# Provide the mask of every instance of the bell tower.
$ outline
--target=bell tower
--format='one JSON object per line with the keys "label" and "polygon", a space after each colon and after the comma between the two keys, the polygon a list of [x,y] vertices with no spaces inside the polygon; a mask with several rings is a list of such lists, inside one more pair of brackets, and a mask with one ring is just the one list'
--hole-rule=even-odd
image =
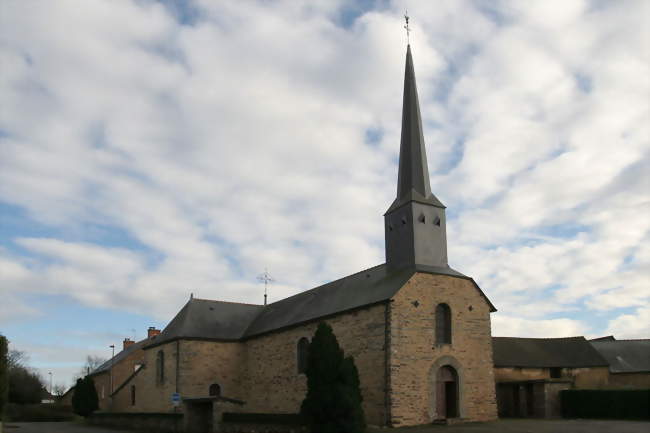
{"label": "bell tower", "polygon": [[447,252],[445,207],[431,191],[418,97],[410,44],[407,47],[404,86],[402,120],[397,197],[384,215],[385,223],[386,264],[391,268],[413,267],[419,265],[448,268]]}

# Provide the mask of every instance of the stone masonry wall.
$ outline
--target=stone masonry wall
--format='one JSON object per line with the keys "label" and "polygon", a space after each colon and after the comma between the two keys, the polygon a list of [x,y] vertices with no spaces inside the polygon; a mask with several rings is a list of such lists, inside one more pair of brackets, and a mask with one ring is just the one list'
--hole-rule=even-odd
{"label": "stone masonry wall", "polygon": [[[394,297],[390,309],[390,374],[391,418],[393,426],[402,426],[429,423],[439,417],[436,411],[435,383],[437,370],[444,365],[451,365],[457,370],[459,378],[459,409],[461,418],[471,421],[482,421],[495,419],[497,414],[492,353],[489,306],[470,280],[447,276],[416,273]],[[452,314],[452,345],[435,346],[435,308],[440,303],[448,303]]]}
{"label": "stone masonry wall", "polygon": [[[575,388],[584,389],[599,389],[607,387],[609,374],[608,367],[588,367],[584,368],[561,368],[561,377],[557,380],[568,380],[572,381]],[[550,380],[550,368],[533,368],[503,367],[495,367],[495,379],[497,383],[506,382],[540,380]]]}
{"label": "stone masonry wall", "polygon": [[[306,375],[297,373],[297,344],[301,337],[312,338],[318,323],[311,323],[302,326],[248,340],[246,344],[247,376],[244,382],[246,390],[245,405],[240,410],[248,412],[297,413],[306,392]],[[384,350],[385,334],[385,304],[380,304],[336,316],[325,320],[331,326],[346,356],[352,355],[359,371],[364,410],[368,425],[381,425],[385,423],[385,354]]]}
{"label": "stone masonry wall", "polygon": [[[112,390],[116,390],[135,370],[135,365],[144,363],[144,350],[138,349],[129,354],[127,357],[116,363],[112,366],[113,380]],[[110,397],[111,391],[110,374],[110,370],[93,376],[93,379],[99,400],[99,406],[100,410],[105,411],[110,410],[111,401]]]}
{"label": "stone masonry wall", "polygon": [[[171,401],[171,395],[178,391],[182,398],[207,397],[210,385],[216,383],[220,385],[222,396],[243,400],[243,390],[241,382],[241,369],[244,365],[242,343],[220,342],[189,340],[182,340],[168,343],[145,350],[145,359],[146,367],[114,397],[112,412],[167,412],[182,411],[182,405],[175,409]],[[156,362],[157,352],[164,351],[165,375],[163,383],[156,383]],[[136,388],[136,405],[131,405],[130,388],[133,384]],[[176,360],[180,351],[178,382],[177,387]]]}

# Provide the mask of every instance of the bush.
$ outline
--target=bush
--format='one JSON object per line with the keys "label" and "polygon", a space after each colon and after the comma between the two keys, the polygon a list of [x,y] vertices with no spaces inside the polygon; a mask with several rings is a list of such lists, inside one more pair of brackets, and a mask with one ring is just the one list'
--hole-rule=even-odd
{"label": "bush", "polygon": [[7,403],[8,395],[8,365],[7,358],[8,348],[7,341],[6,337],[0,335],[0,422],[4,419],[5,407]]}
{"label": "bush", "polygon": [[31,404],[25,405],[13,404],[9,404],[7,408],[7,417],[10,421],[17,422],[48,422],[69,421],[74,419],[74,415],[70,409],[63,406],[52,404]]}
{"label": "bush", "polygon": [[81,416],[86,417],[98,409],[98,398],[92,377],[88,376],[82,379],[77,379],[73,396],[72,397],[72,404],[74,412],[75,413]]}
{"label": "bush", "polygon": [[650,419],[650,390],[563,390],[560,394],[563,418],[600,418],[623,419]]}
{"label": "bush", "polygon": [[15,366],[9,370],[9,391],[8,396],[9,402],[19,404],[37,404],[41,402],[43,396],[44,390],[40,376],[26,367],[22,366]]}
{"label": "bush", "polygon": [[305,418],[312,433],[360,433],[365,431],[365,422],[363,410],[361,405],[362,397],[359,387],[358,371],[352,357],[345,358],[331,327],[325,323],[320,323],[309,346],[308,361],[306,372],[308,391],[301,407],[301,413]]}

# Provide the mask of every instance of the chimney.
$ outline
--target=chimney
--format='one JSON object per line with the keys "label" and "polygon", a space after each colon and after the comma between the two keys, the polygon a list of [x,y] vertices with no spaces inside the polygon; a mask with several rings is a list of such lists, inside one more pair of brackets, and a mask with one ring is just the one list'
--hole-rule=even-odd
{"label": "chimney", "polygon": [[148,338],[151,338],[160,334],[162,332],[154,327],[149,327],[147,332]]}
{"label": "chimney", "polygon": [[125,338],[123,341],[123,350],[125,350],[130,346],[136,343],[129,338]]}

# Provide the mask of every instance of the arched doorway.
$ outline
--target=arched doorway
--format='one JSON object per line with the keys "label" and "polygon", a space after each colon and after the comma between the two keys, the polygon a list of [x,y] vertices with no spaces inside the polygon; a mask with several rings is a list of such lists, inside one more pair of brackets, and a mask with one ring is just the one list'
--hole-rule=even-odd
{"label": "arched doorway", "polygon": [[436,410],[438,419],[458,418],[459,400],[458,375],[455,369],[449,365],[445,365],[438,369],[436,377]]}

